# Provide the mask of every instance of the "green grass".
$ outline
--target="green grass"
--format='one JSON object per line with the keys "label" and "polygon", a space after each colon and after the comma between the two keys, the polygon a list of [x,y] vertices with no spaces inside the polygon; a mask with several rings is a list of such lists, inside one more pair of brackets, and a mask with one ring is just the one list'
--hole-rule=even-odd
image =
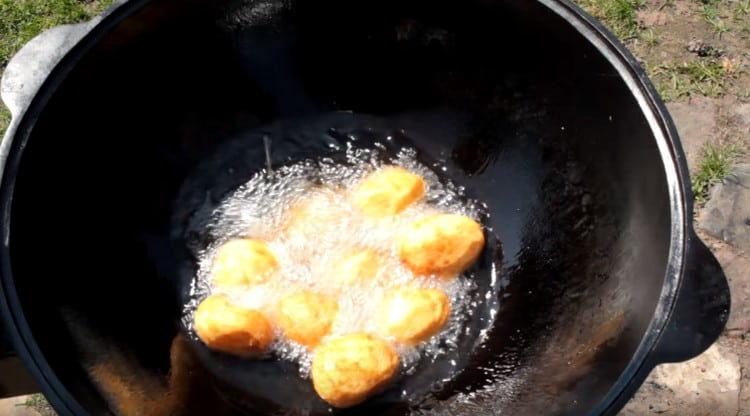
{"label": "green grass", "polygon": [[34,394],[30,395],[22,405],[33,409],[42,416],[52,416],[56,415],[55,411],[54,411],[45,398],[42,394]]}
{"label": "green grass", "polygon": [[10,122],[10,112],[2,105],[0,105],[0,138],[1,140],[4,133]]}
{"label": "green grass", "polygon": [[695,95],[702,95],[710,97],[718,97],[725,93],[728,74],[719,62],[713,59],[701,59],[688,63],[660,65],[651,71],[656,81],[657,87],[664,100],[670,101]]}
{"label": "green grass", "polygon": [[621,39],[626,40],[638,37],[639,33],[636,12],[643,4],[643,0],[579,0],[578,3],[591,14],[603,22]]}
{"label": "green grass", "polygon": [[0,0],[0,67],[4,67],[12,55],[34,36],[45,29],[62,24],[77,22],[88,19],[110,4],[112,0],[98,1],[64,0]]}
{"label": "green grass", "polygon": [[42,405],[46,403],[46,401],[43,395],[41,394],[34,394],[29,396],[28,396],[26,400],[23,404],[25,406],[30,407]]}
{"label": "green grass", "polygon": [[744,39],[748,39],[750,36],[750,0],[740,0],[736,5],[732,13],[734,22],[739,25],[739,32],[744,35]]}
{"label": "green grass", "polygon": [[729,27],[726,20],[722,18],[717,2],[712,2],[703,5],[700,12],[704,19],[713,29],[720,39],[722,35],[730,31]]}
{"label": "green grass", "polygon": [[735,159],[740,153],[740,149],[735,145],[730,145],[718,146],[710,144],[703,147],[703,156],[696,172],[692,178],[692,187],[695,197],[695,201],[700,204],[704,203],[708,196],[711,186],[727,177],[731,171],[732,165]]}
{"label": "green grass", "polygon": [[655,47],[659,44],[659,40],[653,29],[649,29],[642,32],[640,37],[646,47],[651,48]]}
{"label": "green grass", "polygon": [[733,12],[734,18],[739,20],[750,13],[750,0],[742,0],[737,3]]}

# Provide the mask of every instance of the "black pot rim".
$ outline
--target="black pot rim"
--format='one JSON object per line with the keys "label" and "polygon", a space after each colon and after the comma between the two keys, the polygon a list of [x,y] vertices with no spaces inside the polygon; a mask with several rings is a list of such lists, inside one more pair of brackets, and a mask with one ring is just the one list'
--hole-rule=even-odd
{"label": "black pot rim", "polygon": [[[664,168],[669,196],[671,221],[669,258],[659,302],[649,326],[631,360],[609,391],[592,410],[590,414],[606,414],[617,411],[627,398],[628,387],[641,375],[650,371],[654,363],[647,359],[657,345],[674,309],[684,272],[687,242],[693,233],[691,220],[692,200],[689,176],[683,152],[676,129],[665,106],[643,69],[621,42],[600,23],[568,0],[536,0],[569,23],[607,59],[626,83],[647,120],[655,138]],[[9,245],[9,225],[14,186],[23,148],[41,111],[69,71],[100,39],[120,22],[142,8],[150,0],[130,0],[117,5],[75,45],[51,71],[26,109],[15,116],[20,118],[18,123],[12,122],[0,147],[0,209],[2,213],[3,244],[0,248],[0,311],[17,353],[39,384],[48,401],[62,415],[82,415],[88,413],[67,390],[51,369],[35,341],[23,313],[12,275]]]}
{"label": "black pot rim", "polygon": [[592,410],[590,414],[607,414],[616,412],[629,397],[623,397],[631,384],[639,377],[645,377],[656,363],[648,359],[657,346],[675,308],[677,296],[684,276],[688,241],[694,233],[692,223],[693,197],[687,165],[680,139],[673,121],[665,105],[645,71],[624,44],[598,21],[569,0],[538,0],[574,26],[577,31],[596,47],[615,68],[634,96],[654,135],[666,177],[671,219],[669,256],[661,294],[652,320],[631,360],[609,391]]}

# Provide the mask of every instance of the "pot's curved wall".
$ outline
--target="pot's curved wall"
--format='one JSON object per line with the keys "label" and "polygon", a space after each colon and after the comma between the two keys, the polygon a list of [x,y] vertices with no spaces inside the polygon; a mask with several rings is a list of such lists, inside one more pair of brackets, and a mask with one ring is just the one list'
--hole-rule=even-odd
{"label": "pot's curved wall", "polygon": [[[407,130],[414,125],[434,128],[434,146],[422,149],[463,173],[456,180],[491,207],[490,226],[503,242],[506,289],[490,341],[475,353],[472,366],[426,404],[439,411],[476,411],[459,400],[467,394],[485,410],[581,415],[603,397],[630,360],[653,315],[662,286],[669,247],[669,202],[661,160],[651,132],[632,95],[612,67],[570,26],[538,3],[520,0],[501,3],[466,2],[450,7],[424,2],[299,2],[177,2],[156,0],[112,31],[79,63],[40,113],[20,163],[12,211],[10,243],[15,279],[29,325],[52,369],[83,405],[101,412],[111,406],[133,414],[160,403],[190,413],[210,405],[213,415],[231,411],[210,386],[212,382],[178,336],[180,244],[170,228],[176,194],[185,177],[223,142],[275,120],[322,114],[340,110],[378,115]],[[183,408],[164,398],[171,387],[167,374],[177,368],[198,370],[203,382],[186,381],[192,402]],[[246,392],[231,390],[234,407],[257,408]]]}

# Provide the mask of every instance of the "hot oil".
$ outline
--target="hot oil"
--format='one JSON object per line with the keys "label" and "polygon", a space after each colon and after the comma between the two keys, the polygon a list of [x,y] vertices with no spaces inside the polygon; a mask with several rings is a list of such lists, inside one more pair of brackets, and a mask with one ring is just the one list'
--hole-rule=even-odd
{"label": "hot oil", "polygon": [[[198,303],[210,293],[219,293],[210,286],[210,270],[216,249],[231,238],[256,238],[266,241],[278,260],[279,269],[267,283],[227,293],[237,304],[263,311],[273,320],[275,306],[282,296],[304,289],[308,289],[335,298],[339,311],[329,333],[323,340],[355,332],[375,332],[382,302],[387,292],[397,287],[410,286],[441,289],[449,296],[452,312],[442,331],[417,347],[398,346],[404,375],[413,374],[421,363],[435,362],[442,357],[456,367],[463,338],[471,334],[466,322],[486,312],[477,308],[483,298],[493,298],[497,288],[492,286],[485,292],[479,293],[475,277],[467,274],[452,278],[418,277],[400,263],[395,248],[395,236],[410,222],[430,213],[455,213],[481,220],[485,207],[463,195],[463,189],[440,177],[417,158],[417,151],[405,147],[389,158],[385,157],[385,148],[377,144],[370,148],[354,147],[350,143],[341,149],[344,157],[302,161],[259,172],[222,202],[213,212],[206,228],[215,242],[197,254],[199,261],[198,273],[191,289],[191,299],[185,307],[184,325],[192,330],[192,315]],[[421,176],[427,184],[425,197],[396,216],[377,219],[365,217],[350,204],[349,193],[365,176],[386,165],[397,165]],[[337,264],[347,253],[367,248],[378,253],[382,263],[375,279],[341,287],[331,275]],[[269,353],[273,358],[296,363],[302,377],[308,377],[313,352],[279,334]],[[494,311],[490,310],[484,326],[489,326]],[[472,343],[478,346],[482,336],[480,332]],[[491,276],[494,286],[497,276]]]}

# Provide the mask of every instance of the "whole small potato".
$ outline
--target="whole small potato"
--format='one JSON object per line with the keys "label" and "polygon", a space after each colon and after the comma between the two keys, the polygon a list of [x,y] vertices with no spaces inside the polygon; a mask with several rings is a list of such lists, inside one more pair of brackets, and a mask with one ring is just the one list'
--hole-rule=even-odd
{"label": "whole small potato", "polygon": [[364,249],[351,252],[343,257],[336,265],[331,272],[331,278],[336,285],[340,287],[358,283],[363,283],[375,278],[381,266],[381,256],[375,251],[368,249]]}
{"label": "whole small potato", "polygon": [[236,286],[244,286],[266,282],[278,265],[275,256],[264,242],[251,239],[235,239],[224,244],[218,249],[213,260],[212,271],[212,282],[215,287],[220,288]]}
{"label": "whole small potato", "polygon": [[379,391],[396,375],[399,364],[399,359],[397,354],[391,346],[385,341],[367,334],[360,333],[347,335],[332,340],[318,347],[313,358],[311,373],[314,387],[319,396],[328,403],[335,407],[344,408],[358,404]]}
{"label": "whole small potato", "polygon": [[329,228],[332,223],[338,222],[344,213],[335,190],[320,187],[315,189],[297,201],[295,201],[286,214],[287,218],[283,228],[288,237],[298,236],[307,238],[314,237]]}
{"label": "whole small potato", "polygon": [[412,222],[397,237],[398,250],[401,261],[416,274],[450,276],[461,273],[475,261],[483,249],[485,241],[481,225],[469,217],[455,214],[433,214]]}
{"label": "whole small potato", "polygon": [[425,183],[421,177],[399,167],[389,166],[374,172],[365,178],[354,191],[352,202],[361,212],[370,217],[384,217],[396,214],[404,210],[407,206],[420,199],[425,194]]}
{"label": "whole small potato", "polygon": [[271,325],[264,315],[256,310],[248,309],[232,304],[226,295],[211,295],[201,302],[194,315],[194,328],[199,338],[210,348],[217,351],[239,356],[250,356],[264,352],[269,346],[273,340],[273,330]]}
{"label": "whole small potato", "polygon": [[410,345],[414,345],[427,339],[440,331],[445,324],[450,313],[450,302],[446,294],[439,290],[433,289],[420,289],[398,288],[387,294],[384,301],[381,305],[378,320],[379,332],[382,336],[392,338],[396,341]]}
{"label": "whole small potato", "polygon": [[338,306],[335,301],[325,296],[309,291],[301,291],[284,297],[278,302],[277,315],[278,324],[289,339],[309,347],[314,347],[329,331],[338,311]]}

